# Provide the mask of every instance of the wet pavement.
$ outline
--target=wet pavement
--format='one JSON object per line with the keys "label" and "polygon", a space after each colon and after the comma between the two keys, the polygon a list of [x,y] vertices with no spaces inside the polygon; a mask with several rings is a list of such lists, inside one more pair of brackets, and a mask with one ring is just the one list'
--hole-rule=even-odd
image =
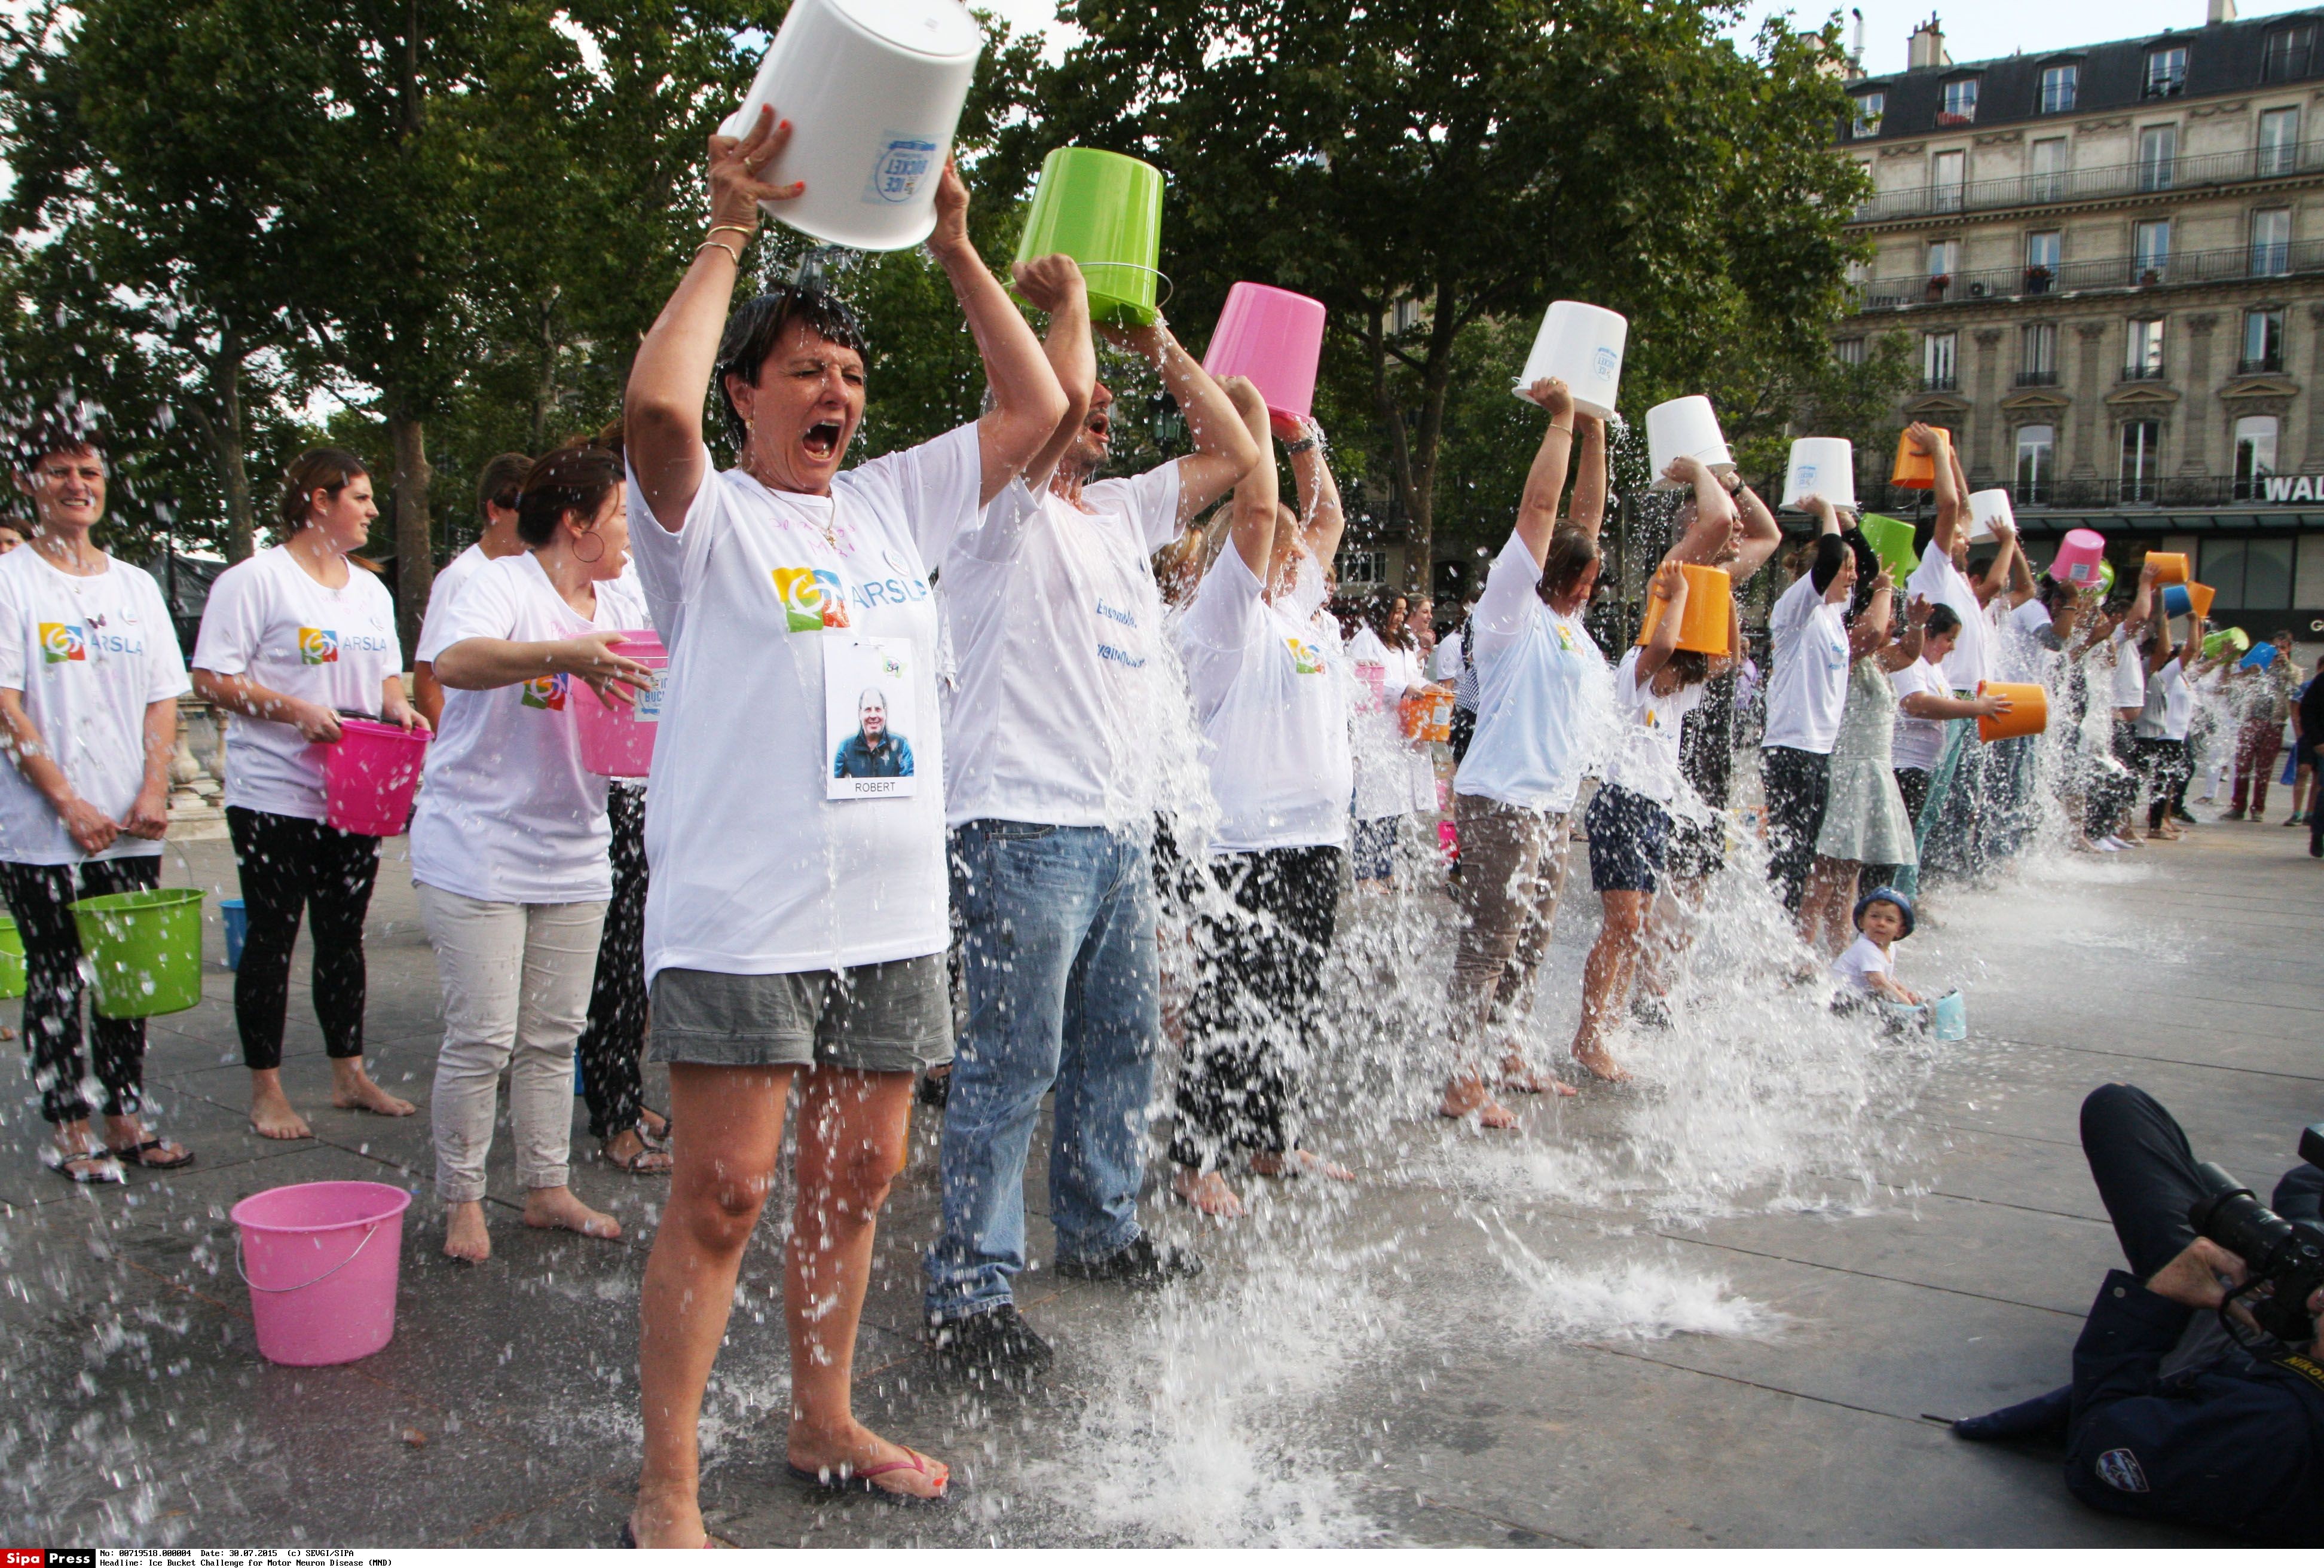
{"label": "wet pavement", "polygon": [[[1338,1076],[1359,1185],[1256,1189],[1253,1218],[1224,1231],[1157,1204],[1156,1228],[1204,1248],[1212,1267],[1196,1286],[1155,1297],[1028,1273],[1019,1302],[1061,1353],[1047,1384],[1029,1396],[963,1390],[916,1348],[920,1250],[935,1224],[934,1129],[925,1111],[887,1215],[858,1359],[858,1412],[895,1437],[953,1462],[959,1498],[943,1511],[814,1501],[784,1476],[779,1238],[770,1220],[749,1256],[706,1420],[706,1508],[715,1534],[736,1544],[2184,1545],[2195,1538],[2095,1516],[2066,1497],[2052,1457],[1968,1447],[1923,1417],[1975,1413],[2062,1382],[2080,1313],[2116,1254],[2074,1140],[2080,1096],[2113,1078],[2156,1092],[2209,1157],[2262,1189],[2292,1161],[2297,1128],[2324,1116],[2324,992],[2310,977],[2324,882],[2299,831],[2224,822],[2132,857],[2041,858],[2001,887],[1941,897],[1900,959],[1905,984],[1955,978],[1970,998],[1969,1041],[1909,1049],[1766,1004],[1761,1043],[1721,1054],[1757,1026],[1747,1007],[1683,1007],[1675,1034],[1624,1041],[1647,1086],[1529,1106],[1522,1141],[1450,1129],[1426,1114],[1429,1082],[1378,1050]],[[289,1145],[251,1134],[213,900],[205,1003],[153,1024],[148,1075],[161,1128],[199,1151],[192,1170],[77,1190],[40,1168],[37,1103],[23,1085],[0,1133],[0,1321],[8,1332],[0,1518],[17,1545],[612,1545],[635,1476],[635,1298],[663,1185],[595,1164],[576,1101],[575,1187],[629,1228],[620,1246],[522,1228],[503,1130],[493,1160],[493,1261],[471,1269],[442,1259],[425,1107],[440,1016],[434,972],[396,840],[372,912],[368,1026],[374,1074],[423,1108],[401,1123],[332,1110],[300,956],[284,1077],[318,1137]],[[243,1196],[284,1184],[354,1177],[420,1189],[405,1224],[396,1339],[380,1354],[345,1367],[291,1370],[258,1357],[226,1211]],[[1577,875],[1536,1022],[1540,1040],[1563,1043],[1595,909]],[[164,880],[234,893],[225,844],[177,846]],[[1441,993],[1442,951],[1424,930],[1400,966],[1411,991]]]}

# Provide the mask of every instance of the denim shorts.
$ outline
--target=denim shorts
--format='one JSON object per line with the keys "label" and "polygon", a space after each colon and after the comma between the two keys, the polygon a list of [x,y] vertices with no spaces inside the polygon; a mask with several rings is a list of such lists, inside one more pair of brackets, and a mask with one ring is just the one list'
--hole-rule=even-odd
{"label": "denim shorts", "polygon": [[1607,784],[1595,793],[1585,814],[1593,888],[1599,892],[1617,891],[1655,892],[1665,867],[1672,826],[1671,815],[1658,802],[1618,785]]}
{"label": "denim shorts", "polygon": [[1352,824],[1351,859],[1355,881],[1387,881],[1393,876],[1395,852],[1401,818],[1392,816],[1371,820],[1355,820]]}
{"label": "denim shorts", "polygon": [[650,1059],[659,1062],[738,1067],[822,1066],[869,1072],[911,1072],[948,1061],[952,1056],[952,1021],[945,955],[937,954],[840,969],[761,975],[736,975],[678,968],[661,969],[652,980]]}

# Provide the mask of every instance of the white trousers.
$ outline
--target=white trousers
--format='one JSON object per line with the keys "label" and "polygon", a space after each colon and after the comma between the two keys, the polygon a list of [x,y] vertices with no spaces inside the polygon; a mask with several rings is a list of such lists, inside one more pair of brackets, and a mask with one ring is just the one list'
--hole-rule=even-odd
{"label": "white trousers", "polygon": [[605,902],[526,904],[478,901],[420,883],[416,890],[438,970],[447,1025],[434,1082],[432,1106],[438,1197],[447,1204],[483,1200],[500,1074],[509,1072],[511,1118],[519,1187],[527,1191],[567,1185],[573,1101],[573,1054],[586,1017]]}

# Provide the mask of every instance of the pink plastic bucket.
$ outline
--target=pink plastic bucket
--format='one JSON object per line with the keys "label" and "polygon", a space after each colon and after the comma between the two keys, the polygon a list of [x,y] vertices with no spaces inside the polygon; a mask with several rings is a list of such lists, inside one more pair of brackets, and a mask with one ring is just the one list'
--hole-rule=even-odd
{"label": "pink plastic bucket", "polygon": [[1245,376],[1254,383],[1274,416],[1305,420],[1311,412],[1327,312],[1322,302],[1304,295],[1244,280],[1232,285],[1205,353],[1204,367],[1213,377]]}
{"label": "pink plastic bucket", "polygon": [[655,686],[637,689],[635,708],[618,699],[609,703],[587,685],[576,683],[578,700],[574,701],[583,766],[591,774],[609,777],[642,778],[649,775],[663,693],[658,674],[669,665],[665,647],[656,633],[641,630],[623,633],[623,639],[610,646],[612,653],[640,661],[658,672]]}
{"label": "pink plastic bucket", "polygon": [[2048,570],[2055,580],[2080,587],[2098,585],[2100,582],[2105,540],[2098,532],[2077,527],[2067,534]]}
{"label": "pink plastic bucket", "polygon": [[277,1187],[243,1199],[230,1213],[240,1232],[239,1271],[249,1287],[258,1348],[265,1358],[279,1364],[303,1366],[337,1364],[375,1353],[392,1339],[400,1261],[401,1219],[411,1195],[382,1183],[333,1180]]}
{"label": "pink plastic bucket", "polygon": [[408,823],[430,737],[424,730],[408,732],[397,726],[367,720],[342,718],[340,740],[327,748],[325,764],[327,824],[343,831],[383,837],[402,833]]}
{"label": "pink plastic bucket", "polygon": [[1456,823],[1451,820],[1442,820],[1437,823],[1440,852],[1447,861],[1457,859],[1459,855],[1458,831]]}

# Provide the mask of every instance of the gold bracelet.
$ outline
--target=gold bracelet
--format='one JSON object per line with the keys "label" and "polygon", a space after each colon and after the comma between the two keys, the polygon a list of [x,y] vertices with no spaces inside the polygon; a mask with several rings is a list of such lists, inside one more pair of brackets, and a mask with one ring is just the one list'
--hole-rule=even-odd
{"label": "gold bracelet", "polygon": [[702,251],[715,248],[727,253],[739,270],[742,264],[742,256],[738,248],[724,242],[714,240],[706,240],[698,246],[695,254],[697,258]]}
{"label": "gold bracelet", "polygon": [[727,224],[714,225],[706,232],[706,235],[713,236],[721,232],[733,232],[741,236],[741,243],[747,245],[755,235],[755,230],[736,225]]}

